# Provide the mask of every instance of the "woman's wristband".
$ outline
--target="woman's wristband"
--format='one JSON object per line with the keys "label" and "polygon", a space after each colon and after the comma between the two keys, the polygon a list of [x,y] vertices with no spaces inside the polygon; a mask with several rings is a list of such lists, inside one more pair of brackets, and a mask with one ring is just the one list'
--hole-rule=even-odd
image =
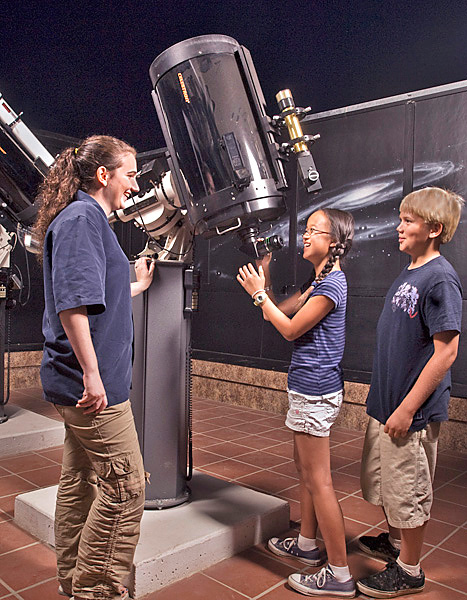
{"label": "woman's wristband", "polygon": [[256,298],[254,297],[258,294],[267,291],[264,289],[258,289],[260,290],[256,290],[251,296],[254,300]]}

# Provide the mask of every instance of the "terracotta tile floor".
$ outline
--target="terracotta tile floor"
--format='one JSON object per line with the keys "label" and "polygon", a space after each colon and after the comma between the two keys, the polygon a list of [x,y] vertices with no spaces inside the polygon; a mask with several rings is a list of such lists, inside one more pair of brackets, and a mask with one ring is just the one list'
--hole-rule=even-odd
{"label": "terracotta tile floor", "polygon": [[[227,405],[213,401],[195,399],[193,412],[194,466],[202,471],[288,500],[291,508],[291,534],[295,535],[299,528],[298,482],[292,459],[291,435],[283,424],[283,418],[268,412]],[[54,552],[15,525],[13,519],[14,497],[19,493],[55,483],[58,479],[61,449],[55,448],[0,459],[0,599],[35,600],[59,600],[56,581]],[[448,452],[441,452],[435,484],[435,502],[427,531],[422,562],[427,578],[426,593],[403,596],[408,599],[424,597],[428,600],[455,600],[467,597],[467,456]],[[290,573],[299,570],[310,573],[316,570],[292,559],[284,559],[271,555],[263,545],[259,545],[162,590],[146,596],[144,600],[239,600],[243,599],[296,600],[301,596],[287,587],[286,578]],[[358,478],[362,433],[336,428],[331,435],[333,480],[345,517],[351,572],[358,578],[382,568],[384,564],[357,551],[354,539],[365,533],[379,533],[384,526],[381,511],[362,501]],[[58,419],[55,409],[41,400],[39,389],[25,389],[13,392],[12,402],[25,408]]]}

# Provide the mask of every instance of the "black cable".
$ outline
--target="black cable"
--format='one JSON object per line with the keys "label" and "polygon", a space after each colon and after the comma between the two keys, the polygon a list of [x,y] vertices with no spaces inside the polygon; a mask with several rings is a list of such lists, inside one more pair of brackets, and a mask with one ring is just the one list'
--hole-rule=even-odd
{"label": "black cable", "polygon": [[168,199],[170,198],[168,197],[163,184],[163,179],[161,178],[160,182],[160,186],[163,194],[166,200],[173,208],[177,208],[172,200]]}

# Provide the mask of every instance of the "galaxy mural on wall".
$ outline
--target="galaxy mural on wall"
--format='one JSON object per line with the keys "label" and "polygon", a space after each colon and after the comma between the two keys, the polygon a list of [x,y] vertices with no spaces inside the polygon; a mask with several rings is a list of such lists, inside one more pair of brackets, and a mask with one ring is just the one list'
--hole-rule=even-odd
{"label": "galaxy mural on wall", "polygon": [[[401,199],[401,190],[397,183],[403,175],[403,169],[398,169],[368,179],[350,183],[337,190],[323,191],[308,206],[306,198],[297,215],[298,231],[296,243],[298,248],[303,248],[301,232],[304,230],[311,210],[317,210],[325,208],[334,208],[353,212],[356,219],[354,242],[361,248],[358,253],[354,253],[349,256],[349,260],[354,260],[364,252],[364,244],[383,239],[393,240],[395,236],[395,229],[399,223],[395,206]],[[436,184],[442,187],[444,179],[464,168],[461,164],[455,164],[451,161],[438,162],[415,165],[414,170],[414,188],[420,188]],[[285,247],[290,245],[289,233],[290,225],[290,217],[286,215],[273,224],[266,230],[265,235],[278,235],[283,239]],[[228,238],[217,238],[210,243],[210,252],[215,253],[225,244],[229,245],[233,242]],[[377,206],[380,214],[374,217],[369,217],[368,210]],[[391,253],[388,249],[386,256],[391,257]],[[229,278],[226,273],[224,277]]]}

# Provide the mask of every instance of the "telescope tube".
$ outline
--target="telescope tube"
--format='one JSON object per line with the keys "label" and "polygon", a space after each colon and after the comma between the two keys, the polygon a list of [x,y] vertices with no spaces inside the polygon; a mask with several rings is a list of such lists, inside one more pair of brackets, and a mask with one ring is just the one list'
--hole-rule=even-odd
{"label": "telescope tube", "polygon": [[207,237],[257,225],[261,222],[277,219],[286,209],[283,193],[286,185],[281,162],[266,116],[264,99],[249,52],[234,39],[223,35],[205,35],[183,41],[166,50],[155,59],[150,68],[150,75],[153,86],[153,98],[173,165],[172,171],[179,196],[197,233]]}

